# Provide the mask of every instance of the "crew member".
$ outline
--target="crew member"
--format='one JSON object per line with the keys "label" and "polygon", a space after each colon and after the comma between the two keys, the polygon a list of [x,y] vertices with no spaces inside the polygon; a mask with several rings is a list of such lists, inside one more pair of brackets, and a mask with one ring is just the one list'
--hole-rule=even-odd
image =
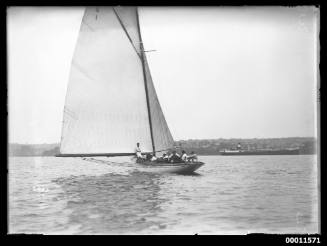
{"label": "crew member", "polygon": [[137,147],[135,149],[135,153],[137,158],[145,159],[145,158],[142,154],[140,147],[140,145],[141,144],[137,143]]}
{"label": "crew member", "polygon": [[189,156],[188,155],[188,160],[192,162],[194,161],[198,161],[198,157],[197,156],[194,152],[193,150]]}
{"label": "crew member", "polygon": [[188,159],[188,157],[185,151],[183,150],[182,149],[182,154],[181,158],[185,163]]}

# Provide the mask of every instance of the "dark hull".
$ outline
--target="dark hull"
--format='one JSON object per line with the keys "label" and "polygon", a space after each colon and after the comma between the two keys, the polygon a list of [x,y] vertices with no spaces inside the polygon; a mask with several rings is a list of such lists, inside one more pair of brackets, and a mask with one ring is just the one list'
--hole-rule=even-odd
{"label": "dark hull", "polygon": [[300,154],[300,150],[298,149],[294,149],[296,150],[267,150],[249,151],[229,152],[221,152],[221,155],[231,156],[246,155],[298,155]]}
{"label": "dark hull", "polygon": [[167,173],[186,174],[190,174],[194,173],[194,171],[200,168],[205,163],[201,162],[183,163],[157,163],[149,161],[135,161],[143,168],[143,172],[144,171],[159,173]]}

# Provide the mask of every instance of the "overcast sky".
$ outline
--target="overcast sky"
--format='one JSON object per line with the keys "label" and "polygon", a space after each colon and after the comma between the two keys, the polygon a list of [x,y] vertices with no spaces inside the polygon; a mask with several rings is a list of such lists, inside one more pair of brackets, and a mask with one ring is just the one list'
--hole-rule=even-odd
{"label": "overcast sky", "polygon": [[[294,8],[282,7],[236,7],[150,8],[140,8],[140,22],[145,49],[157,51],[147,53],[150,68],[159,99],[168,124],[175,140],[185,139],[244,138],[311,136],[316,136],[316,123],[317,57],[318,9],[311,7],[298,7]],[[9,143],[51,143],[60,141],[63,109],[71,61],[84,9],[80,7],[50,8],[15,8],[8,8],[7,15],[8,59]]]}

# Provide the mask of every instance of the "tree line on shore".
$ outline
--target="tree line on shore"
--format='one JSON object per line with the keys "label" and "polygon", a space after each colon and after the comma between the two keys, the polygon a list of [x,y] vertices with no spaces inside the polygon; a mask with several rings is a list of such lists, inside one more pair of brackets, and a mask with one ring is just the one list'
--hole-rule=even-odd
{"label": "tree line on shore", "polygon": [[221,151],[228,149],[236,149],[239,143],[242,149],[247,150],[256,150],[260,149],[271,150],[281,150],[299,148],[301,154],[316,154],[317,141],[315,138],[303,137],[294,137],[292,138],[264,138],[260,139],[256,138],[250,139],[217,139],[195,140],[181,140],[176,142],[176,144],[187,152],[193,151],[201,155],[217,155]]}
{"label": "tree line on shore", "polygon": [[[292,138],[265,138],[260,139],[256,138],[250,139],[192,139],[175,141],[175,145],[184,150],[188,153],[192,151],[200,155],[218,155],[221,150],[228,149],[235,149],[239,143],[243,148],[248,150],[263,149],[270,149],[277,150],[295,148],[299,148],[302,154],[316,154],[316,144],[317,140],[315,138],[303,137],[294,137]],[[9,145],[9,156],[54,156],[59,153],[59,144],[21,144],[13,143]]]}

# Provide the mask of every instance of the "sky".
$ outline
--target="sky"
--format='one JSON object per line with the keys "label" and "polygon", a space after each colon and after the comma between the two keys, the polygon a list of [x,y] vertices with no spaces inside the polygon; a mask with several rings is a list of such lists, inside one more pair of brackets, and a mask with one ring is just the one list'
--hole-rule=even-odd
{"label": "sky", "polygon": [[[318,57],[319,10],[314,7],[145,7],[139,9],[141,30],[145,49],[157,51],[147,53],[148,62],[161,106],[174,139],[257,138],[294,137],[312,137],[317,135],[317,119]],[[60,141],[64,103],[72,57],[84,11],[84,7],[12,7],[7,9],[7,22],[9,143],[56,143]]]}

